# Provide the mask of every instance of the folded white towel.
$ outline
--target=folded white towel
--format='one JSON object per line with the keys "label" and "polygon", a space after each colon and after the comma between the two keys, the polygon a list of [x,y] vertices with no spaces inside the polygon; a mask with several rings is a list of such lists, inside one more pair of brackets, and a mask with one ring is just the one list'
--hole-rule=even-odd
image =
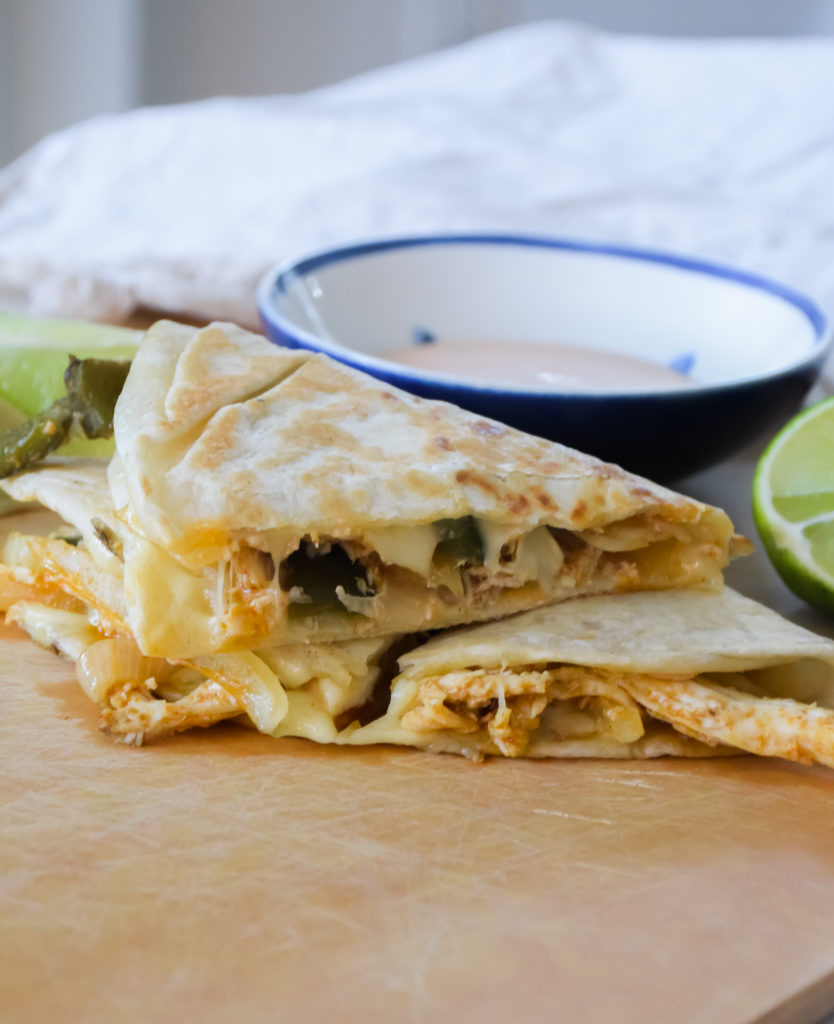
{"label": "folded white towel", "polygon": [[15,290],[31,311],[110,319],[143,304],[178,313],[257,323],[253,289],[260,274],[277,261],[316,248],[372,236],[441,229],[511,229],[635,243],[716,258],[780,277],[834,305],[834,40],[733,41],[652,39],[609,35],[576,25],[545,23],[514,29],[305,95],[247,99],[219,99],[98,118],[47,138],[0,174],[0,290]]}

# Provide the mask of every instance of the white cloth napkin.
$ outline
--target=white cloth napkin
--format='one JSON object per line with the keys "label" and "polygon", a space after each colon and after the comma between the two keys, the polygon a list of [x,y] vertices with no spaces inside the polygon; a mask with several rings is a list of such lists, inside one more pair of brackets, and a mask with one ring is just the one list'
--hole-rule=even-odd
{"label": "white cloth napkin", "polygon": [[123,316],[140,303],[177,313],[257,323],[253,289],[259,276],[276,262],[317,248],[374,236],[448,229],[508,229],[632,243],[706,256],[774,275],[834,305],[834,40],[677,40],[608,35],[580,25],[550,22],[510,30],[304,95],[246,99],[221,98],[185,105],[144,109],[95,119],[49,137],[0,173],[0,290],[19,294],[31,311],[104,319]]}

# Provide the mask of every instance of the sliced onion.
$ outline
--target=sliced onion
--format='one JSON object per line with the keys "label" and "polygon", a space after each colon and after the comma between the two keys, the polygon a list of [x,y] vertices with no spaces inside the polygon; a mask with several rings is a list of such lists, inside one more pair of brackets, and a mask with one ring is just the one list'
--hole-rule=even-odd
{"label": "sliced onion", "polygon": [[98,704],[106,703],[107,693],[117,684],[128,682],[143,682],[149,678],[163,675],[171,668],[164,659],[144,657],[132,637],[121,636],[101,640],[85,650],[76,664],[76,675],[81,686],[89,697]]}
{"label": "sliced onion", "polygon": [[645,730],[641,713],[637,707],[628,707],[613,703],[602,707],[602,715],[607,724],[607,732],[618,742],[625,744],[636,742],[644,735]]}
{"label": "sliced onion", "polygon": [[248,651],[216,655],[195,659],[193,665],[206,675],[240,698],[247,713],[259,731],[271,734],[286,716],[289,707],[287,694],[278,677],[260,657]]}
{"label": "sliced onion", "polygon": [[565,559],[561,548],[547,527],[538,527],[522,537],[518,545],[514,562],[511,567],[514,579],[519,584],[534,580],[538,580],[546,590],[550,590],[563,567]]}
{"label": "sliced onion", "polygon": [[342,586],[336,586],[336,594],[339,600],[348,611],[368,617],[374,617],[378,606],[379,595],[368,596],[364,597],[348,594]]}

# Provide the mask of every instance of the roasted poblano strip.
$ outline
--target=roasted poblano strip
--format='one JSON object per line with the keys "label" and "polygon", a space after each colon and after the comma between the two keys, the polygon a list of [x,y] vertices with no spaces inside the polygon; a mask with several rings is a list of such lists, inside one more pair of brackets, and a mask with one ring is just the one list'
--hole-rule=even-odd
{"label": "roasted poblano strip", "polygon": [[466,516],[456,519],[443,519],[433,523],[438,539],[434,557],[437,562],[448,562],[455,566],[466,565],[479,565],[483,563],[485,555],[483,539],[473,516]]}
{"label": "roasted poblano strip", "polygon": [[129,360],[108,360],[91,358],[80,360],[70,355],[70,362],[64,376],[68,400],[85,436],[89,439],[111,437],[113,432],[113,419],[116,401],[121,393],[130,365]]}
{"label": "roasted poblano strip", "polygon": [[70,354],[70,363],[63,377],[68,394],[36,416],[0,434],[0,478],[11,476],[37,463],[67,442],[76,426],[88,439],[112,437],[115,404],[124,384],[131,363],[127,360],[77,359]]}
{"label": "roasted poblano strip", "polygon": [[362,564],[353,560],[341,546],[334,544],[321,553],[313,543],[305,543],[302,547],[282,561],[279,568],[279,579],[282,589],[289,591],[295,587],[303,601],[290,607],[294,617],[300,615],[318,614],[325,610],[343,608],[338,595],[338,588],[342,588],[346,594],[357,597],[371,596],[376,592]]}
{"label": "roasted poblano strip", "polygon": [[6,477],[17,473],[40,461],[67,441],[69,436],[74,414],[66,399],[61,399],[53,404],[45,411],[4,433],[0,438],[0,477]]}

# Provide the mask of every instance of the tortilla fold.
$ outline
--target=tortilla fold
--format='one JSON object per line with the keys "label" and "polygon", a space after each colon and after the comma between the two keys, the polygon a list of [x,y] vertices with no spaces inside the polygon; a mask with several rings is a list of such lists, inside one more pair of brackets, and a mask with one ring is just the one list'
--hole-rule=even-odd
{"label": "tortilla fold", "polygon": [[[157,656],[189,657],[279,643],[333,641],[438,628],[500,616],[581,594],[675,587],[721,588],[722,570],[732,555],[747,550],[725,513],[592,458],[449,405],[417,398],[316,353],[284,349],[232,325],[216,324],[200,330],[164,321],[152,326],[140,345],[115,412],[116,454],[108,470],[124,563],[124,592],[130,629],[143,651]],[[25,475],[6,489],[21,496],[37,490]]]}
{"label": "tortilla fold", "polygon": [[796,626],[765,607],[726,588],[717,594],[689,591],[641,593],[593,597],[537,609],[495,622],[442,633],[402,657],[386,716],[341,738],[350,743],[394,742],[469,755],[630,757],[739,751],[834,766],[834,643]]}

